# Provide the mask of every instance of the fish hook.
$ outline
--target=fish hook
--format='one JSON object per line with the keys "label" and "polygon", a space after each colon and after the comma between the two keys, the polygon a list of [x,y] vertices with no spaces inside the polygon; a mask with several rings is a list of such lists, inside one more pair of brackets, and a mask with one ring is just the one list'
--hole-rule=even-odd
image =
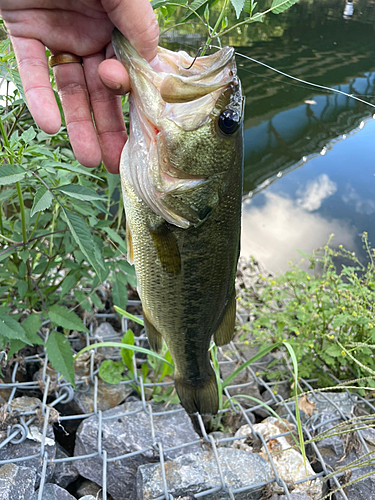
{"label": "fish hook", "polygon": [[196,60],[200,55],[205,48],[208,47],[207,43],[203,45],[199,47],[199,48],[190,66],[186,68],[182,68],[186,70],[187,70],[191,69],[194,64]]}

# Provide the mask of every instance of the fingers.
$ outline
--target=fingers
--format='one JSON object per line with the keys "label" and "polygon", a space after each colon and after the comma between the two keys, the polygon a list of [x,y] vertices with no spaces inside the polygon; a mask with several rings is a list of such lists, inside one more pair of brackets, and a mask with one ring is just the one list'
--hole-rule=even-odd
{"label": "fingers", "polygon": [[127,137],[122,111],[121,102],[121,98],[108,90],[103,84],[98,74],[98,67],[101,62],[100,69],[101,78],[108,79],[109,83],[121,86],[116,90],[122,93],[128,91],[129,80],[126,72],[121,64],[114,60],[104,61],[104,54],[96,54],[96,55],[84,58],[84,70],[97,132],[102,153],[103,162],[107,170],[111,173],[118,173],[121,152],[126,141]]}
{"label": "fingers", "polygon": [[68,64],[61,64],[54,67],[54,72],[56,84],[64,111],[68,134],[75,156],[80,163],[88,167],[95,167],[99,165],[101,160],[101,152],[91,115],[89,99],[84,75],[82,65],[78,63],[70,63]]}
{"label": "fingers", "polygon": [[159,29],[157,21],[149,0],[102,0],[102,4],[106,10],[110,19],[113,23],[124,35],[131,43],[141,56],[150,61],[156,57],[159,34]]}
{"label": "fingers", "polygon": [[115,93],[118,94],[124,94],[130,91],[129,77],[123,65],[118,61],[114,59],[107,59],[101,63],[98,70],[99,72],[99,76],[103,84]]}
{"label": "fingers", "polygon": [[57,133],[61,125],[61,121],[60,114],[50,82],[48,64],[45,52],[45,48],[43,44],[37,40],[15,37],[11,37],[12,42],[16,57],[20,75],[29,109],[37,124],[43,131],[49,134],[53,134]]}

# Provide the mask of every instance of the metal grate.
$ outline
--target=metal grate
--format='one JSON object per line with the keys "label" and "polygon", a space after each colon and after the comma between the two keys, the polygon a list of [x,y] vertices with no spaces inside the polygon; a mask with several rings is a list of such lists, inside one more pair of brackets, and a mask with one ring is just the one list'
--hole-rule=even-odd
{"label": "metal grate", "polygon": [[[230,402],[230,408],[221,412],[223,414],[229,411],[239,414],[252,431],[254,438],[258,438],[266,451],[273,475],[268,483],[262,482],[245,488],[233,489],[227,484],[222,471],[218,449],[220,445],[245,439],[245,437],[228,437],[216,439],[211,435],[207,434],[201,416],[197,417],[203,439],[181,444],[172,448],[165,448],[161,442],[155,440],[154,418],[158,415],[164,415],[184,411],[183,409],[173,410],[166,408],[164,412],[153,413],[151,405],[146,401],[145,389],[157,384],[144,384],[142,378],[137,376],[137,369],[133,380],[122,382],[124,384],[137,384],[140,393],[142,404],[139,410],[147,415],[152,438],[147,449],[120,456],[109,458],[102,442],[102,424],[105,419],[130,415],[130,413],[118,414],[112,417],[104,417],[102,411],[98,410],[98,373],[94,363],[95,349],[91,353],[89,379],[94,388],[93,395],[93,413],[70,415],[62,415],[59,420],[63,426],[68,421],[87,418],[93,415],[97,416],[98,433],[97,446],[90,454],[73,457],[52,459],[55,464],[97,457],[102,461],[102,476],[101,480],[103,499],[107,500],[107,463],[150,451],[154,452],[159,459],[162,475],[164,494],[154,500],[160,500],[173,498],[169,492],[165,466],[165,453],[174,450],[204,442],[213,451],[212,458],[216,464],[221,485],[195,494],[198,499],[217,492],[225,493],[229,499],[236,498],[236,494],[253,491],[275,482],[288,500],[293,489],[279,475],[272,456],[267,445],[271,439],[287,435],[287,432],[266,438],[254,428],[254,412],[260,409],[261,405],[246,408],[231,396],[231,390],[240,388],[241,383],[225,388],[225,393]],[[53,395],[51,399],[52,376],[47,371],[47,357],[45,352],[38,355],[24,357],[27,365],[43,362],[43,370],[42,381],[21,382],[17,380],[17,374],[21,367],[19,361],[14,364],[10,383],[0,383],[0,389],[6,389],[10,391],[7,403],[7,411],[11,411],[11,404],[15,397],[21,395],[33,395],[43,387],[41,414],[44,418],[43,430],[38,454],[1,460],[0,464],[25,462],[38,459],[43,462],[38,500],[41,500],[46,479],[47,466],[51,461],[46,450],[46,443],[48,423],[56,405],[65,405],[72,400],[74,393],[72,386],[62,379],[53,390]],[[294,412],[294,401],[284,401],[282,396],[274,391],[274,383],[267,382],[257,373],[262,371],[262,359],[258,363],[246,368],[253,379],[262,389],[263,397],[268,405],[281,410],[291,424],[297,425]],[[0,449],[11,443],[15,447],[27,438],[30,427],[37,418],[34,411],[26,411],[20,413],[18,422],[8,426],[5,439],[0,442]],[[245,361],[237,343],[233,342],[228,346],[219,349],[221,359],[220,364],[233,363],[237,366]],[[311,442],[311,446],[315,455],[321,464],[322,472],[298,482],[305,482],[319,477],[323,478],[332,472],[331,468],[326,464],[315,442]],[[375,408],[370,401],[346,391],[348,395],[368,413],[375,415]],[[333,488],[340,491],[340,499],[349,500],[340,483],[340,474],[336,473],[331,478]],[[362,447],[363,457],[370,452],[361,430],[354,428]],[[307,420],[303,425],[304,439],[311,439],[315,430]],[[337,411],[337,421],[345,421],[349,418],[336,403],[329,401]],[[96,318],[100,321],[114,318],[115,314],[97,314]],[[92,332],[86,335],[86,345],[98,342]],[[135,339],[137,345],[144,346],[147,339],[143,333]],[[312,390],[311,381],[301,380],[302,387],[307,391]],[[324,401],[329,399],[324,392],[316,392],[314,397]],[[127,319],[122,319],[122,334],[128,330]],[[85,382],[79,379],[76,390],[82,389]],[[140,301],[129,301],[129,306],[140,306]],[[115,338],[107,337],[103,341],[119,340],[120,334]],[[73,347],[77,342],[77,337],[71,337],[70,341]],[[157,385],[170,386],[173,382],[162,382]],[[3,351],[0,355],[0,361],[6,355]]]}

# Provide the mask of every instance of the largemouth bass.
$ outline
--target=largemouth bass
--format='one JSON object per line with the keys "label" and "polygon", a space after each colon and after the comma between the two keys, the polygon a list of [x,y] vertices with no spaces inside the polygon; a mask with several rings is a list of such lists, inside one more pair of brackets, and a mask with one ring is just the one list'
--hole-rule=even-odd
{"label": "largemouth bass", "polygon": [[218,392],[215,374],[210,363],[209,349],[212,336],[218,346],[228,343],[233,335],[236,309],[235,290],[235,274],[239,254],[242,182],[243,146],[242,122],[243,102],[240,82],[237,77],[233,48],[226,47],[211,55],[192,59],[188,54],[159,48],[157,70],[151,67],[119,32],[115,30],[112,41],[117,57],[124,65],[130,77],[130,134],[122,154],[120,168],[127,227],[128,258],[135,263],[139,294],[142,301],[146,331],[151,347],[159,353],[165,340],[175,364],[175,386],[181,402],[188,413],[215,414],[218,410]]}

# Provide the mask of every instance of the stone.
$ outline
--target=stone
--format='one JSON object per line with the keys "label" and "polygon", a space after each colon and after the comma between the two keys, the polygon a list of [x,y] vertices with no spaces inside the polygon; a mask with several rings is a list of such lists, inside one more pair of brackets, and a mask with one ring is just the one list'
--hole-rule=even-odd
{"label": "stone", "polygon": [[[173,497],[186,496],[187,491],[193,495],[215,488],[221,485],[219,472],[214,455],[212,451],[203,452],[201,451],[181,456],[170,462],[165,462],[165,469],[168,491]],[[269,481],[273,476],[270,464],[256,454],[252,454],[239,450],[224,448],[218,448],[218,454],[225,484],[232,489],[250,487],[259,483]],[[138,500],[150,500],[164,494],[163,482],[160,464],[147,464],[139,467],[137,474],[137,486]],[[250,490],[235,494],[236,500],[259,500],[263,495],[262,489]],[[203,496],[208,500],[228,499],[228,494],[224,491],[219,491]]]}
{"label": "stone", "polygon": [[[106,411],[119,405],[126,400],[126,399],[133,391],[132,387],[128,384],[119,383],[114,385],[106,383],[98,377],[97,400],[97,410]],[[87,385],[81,387],[79,391],[75,391],[73,399],[69,404],[73,414],[89,414],[94,412],[94,397],[95,387],[91,382],[87,380]]]}
{"label": "stone", "polygon": [[[311,500],[312,497],[309,496],[305,493],[298,493],[293,491],[290,495],[291,500]],[[278,498],[278,500],[288,500],[287,496],[285,495],[280,495]]]}
{"label": "stone", "polygon": [[232,447],[233,441],[228,441],[220,442],[220,440],[221,440],[234,437],[234,433],[230,433],[218,431],[214,431],[216,432],[211,432],[210,435],[211,436],[215,439],[217,448],[218,447],[223,447],[228,448]]}
{"label": "stone", "polygon": [[[65,462],[59,462],[55,463],[55,469],[54,469],[52,481],[56,484],[65,489],[67,486],[78,478],[79,474],[75,466],[75,461],[67,461]],[[56,441],[56,453],[55,458],[58,459],[68,458],[69,456],[65,449]]]}
{"label": "stone", "polygon": [[[351,475],[350,473],[346,476],[346,480],[340,482],[342,485],[348,500],[375,500],[375,468],[370,466],[366,466],[368,467],[356,468],[351,469]],[[365,478],[344,488],[345,483],[353,481],[367,474],[372,474]],[[335,493],[335,500],[344,500],[343,494],[339,491]],[[336,486],[331,479],[330,482],[332,489],[336,489]]]}
{"label": "stone", "polygon": [[32,468],[19,466],[12,463],[4,464],[0,469],[0,500],[30,500],[34,491],[36,476],[36,471]]}
{"label": "stone", "polygon": [[[68,492],[56,484],[46,483],[44,485],[41,500],[76,500],[74,496],[73,496]],[[38,500],[39,491],[36,491],[31,498],[31,500]]]}
{"label": "stone", "polygon": [[[256,381],[249,370],[244,369],[235,377],[231,383],[234,386],[238,385],[239,387],[228,388],[228,392],[232,396],[246,409],[254,406],[258,406],[258,403],[245,397],[239,397],[242,395],[253,397],[262,400],[262,398]],[[220,373],[223,380],[225,380],[228,376],[232,374],[239,365],[238,359],[236,357],[233,353],[227,350],[227,347],[222,347],[222,354],[218,353],[218,359],[220,363]],[[267,411],[266,415],[268,415]]]}
{"label": "stone", "polygon": [[[275,467],[280,478],[284,480],[286,484],[292,484],[294,493],[308,493],[312,500],[319,500],[322,495],[322,490],[323,486],[322,479],[318,477],[316,479],[296,484],[295,483],[308,477],[316,475],[308,460],[305,465],[301,453],[292,447],[296,445],[291,435],[287,436],[273,437],[288,431],[291,433],[295,431],[294,426],[285,420],[281,422],[276,417],[270,417],[258,424],[254,424],[254,431],[262,435],[265,440],[269,452],[272,457]],[[236,433],[236,437],[246,436],[248,438],[244,441],[234,441],[233,448],[240,449],[250,452],[255,451],[254,446],[259,446],[259,442],[255,439],[249,426],[242,426]],[[268,461],[268,454],[262,445],[258,454]],[[271,485],[272,491],[283,494],[283,490],[275,483]]]}
{"label": "stone", "polygon": [[[96,483],[88,480],[84,480],[80,485],[78,489],[77,490],[77,494],[79,498],[88,496],[89,497],[91,496],[95,498],[95,500],[102,500],[103,498],[102,491],[102,487],[100,486]],[[111,495],[107,493],[107,500],[113,500]]]}
{"label": "stone", "polygon": [[79,497],[79,500],[98,500],[97,498],[91,495],[86,495],[83,497]]}
{"label": "stone", "polygon": [[[150,416],[145,413],[141,402],[129,402],[102,413],[102,449],[107,451],[107,458],[113,458],[135,452],[145,451],[131,457],[107,462],[107,479],[108,491],[112,496],[114,500],[135,499],[136,495],[135,479],[138,466],[157,461],[156,454],[152,446],[154,442],[162,442],[164,449],[199,440],[198,434],[194,431],[191,421],[180,405],[170,405],[167,410],[182,410],[175,413],[165,413],[161,415],[155,415],[155,413],[166,411],[162,404],[151,403],[155,433],[155,439],[152,438],[151,431]],[[74,456],[92,454],[98,449],[98,417],[94,415],[82,421],[77,432]],[[99,484],[102,484],[103,464],[100,456],[87,459],[77,460],[75,464],[80,475]],[[175,459],[179,455],[199,450],[201,446],[196,444],[165,452],[165,460]]]}
{"label": "stone", "polygon": [[318,415],[323,412],[334,412],[339,409],[341,412],[347,416],[352,416],[354,408],[358,400],[357,395],[353,394],[349,394],[345,392],[338,393],[330,392],[325,392],[323,393],[314,393],[309,395],[308,397],[311,402],[315,404],[315,409],[312,415]]}
{"label": "stone", "polygon": [[[22,397],[13,399],[11,405],[11,412],[7,412],[7,406],[4,405],[0,410],[4,415],[3,423],[13,426],[20,423],[19,417],[27,412],[32,412],[36,415],[36,419],[29,427],[29,432],[26,438],[21,442],[17,444],[8,443],[0,449],[0,461],[5,460],[12,460],[25,457],[26,460],[17,461],[17,466],[33,468],[36,472],[36,487],[39,486],[43,464],[42,458],[40,454],[43,435],[43,421],[40,409],[42,405],[41,401],[36,397]],[[56,445],[52,425],[48,423],[45,444],[45,451],[48,456],[48,460],[46,472],[46,481],[51,481],[55,466],[53,462],[56,452]],[[38,455],[30,460],[26,458],[33,455]],[[27,420],[31,418],[30,414],[26,419]],[[51,410],[51,414],[56,410]],[[14,439],[19,439],[19,435]]]}

